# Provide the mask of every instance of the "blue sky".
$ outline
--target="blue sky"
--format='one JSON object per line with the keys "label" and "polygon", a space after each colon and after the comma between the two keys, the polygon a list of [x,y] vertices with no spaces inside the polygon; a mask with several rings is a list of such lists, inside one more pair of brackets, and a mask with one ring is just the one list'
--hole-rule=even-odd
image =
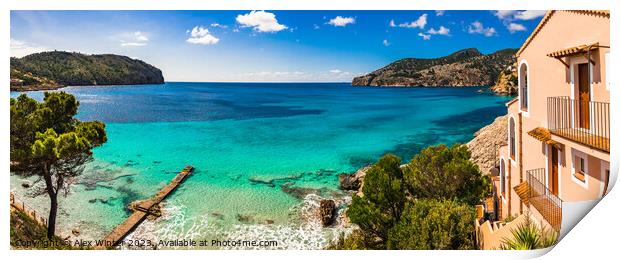
{"label": "blue sky", "polygon": [[140,59],[161,68],[167,81],[306,82],[335,82],[350,81],[352,77],[372,71],[393,61],[407,57],[430,58],[443,56],[464,48],[474,47],[487,54],[504,48],[518,48],[542,18],[543,11],[425,11],[11,11],[11,55],[19,57],[30,53],[48,50],[65,50],[92,54],[113,53]]}

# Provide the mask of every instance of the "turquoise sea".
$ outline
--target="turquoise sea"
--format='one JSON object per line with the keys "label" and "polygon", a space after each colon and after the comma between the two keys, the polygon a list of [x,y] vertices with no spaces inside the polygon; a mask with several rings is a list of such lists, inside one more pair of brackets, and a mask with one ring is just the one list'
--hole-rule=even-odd
{"label": "turquoise sea", "polygon": [[[479,88],[389,88],[353,87],[347,83],[193,83],[170,82],[162,85],[74,87],[61,89],[77,96],[81,104],[78,117],[82,120],[99,120],[106,123],[108,142],[94,151],[95,160],[87,166],[83,176],[76,179],[70,193],[60,201],[59,233],[70,236],[72,229],[79,229],[81,238],[100,239],[128,216],[127,203],[153,195],[186,165],[194,165],[197,171],[164,203],[164,216],[141,226],[128,238],[171,239],[182,238],[213,239],[276,240],[279,248],[320,248],[349,226],[341,220],[332,228],[321,228],[314,213],[321,197],[336,198],[342,209],[349,195],[339,191],[337,174],[351,172],[376,160],[385,153],[396,153],[406,162],[423,147],[440,143],[468,142],[475,131],[505,112],[507,98],[489,93],[478,93]],[[31,198],[37,185],[36,179],[25,179],[11,175],[11,190],[36,209],[46,214],[49,201],[45,196]],[[28,92],[35,98],[42,99],[42,92]],[[24,182],[35,183],[35,188],[22,188]]]}

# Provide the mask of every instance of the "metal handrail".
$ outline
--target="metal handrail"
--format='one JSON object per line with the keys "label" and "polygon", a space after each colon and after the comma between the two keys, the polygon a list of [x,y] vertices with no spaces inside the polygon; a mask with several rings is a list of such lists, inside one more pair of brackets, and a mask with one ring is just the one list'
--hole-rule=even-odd
{"label": "metal handrail", "polygon": [[610,105],[608,102],[586,101],[572,99],[566,96],[561,96],[557,97],[547,97],[547,119],[550,132],[563,137],[589,146],[593,148],[608,152],[610,151]]}
{"label": "metal handrail", "polygon": [[[529,196],[530,202],[556,230],[559,230],[561,224],[562,214],[562,208],[563,200],[556,196],[552,192],[545,183],[546,171],[544,168],[535,169],[526,171],[526,176],[529,187]],[[546,203],[532,203],[535,199],[541,199]]]}

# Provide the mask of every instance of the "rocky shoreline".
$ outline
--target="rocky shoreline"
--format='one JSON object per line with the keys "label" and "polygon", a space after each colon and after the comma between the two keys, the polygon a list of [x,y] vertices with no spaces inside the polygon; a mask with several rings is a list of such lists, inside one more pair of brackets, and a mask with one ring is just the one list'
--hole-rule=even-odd
{"label": "rocky shoreline", "polygon": [[492,123],[482,128],[475,133],[473,139],[466,144],[471,153],[471,160],[478,165],[483,174],[490,174],[492,169],[498,164],[497,157],[499,152],[498,149],[502,146],[507,145],[507,128],[508,116],[504,115],[496,118]]}
{"label": "rocky shoreline", "polygon": [[[471,161],[478,165],[483,174],[487,175],[491,174],[491,170],[497,165],[497,156],[499,147],[503,146],[507,144],[507,135],[506,131],[507,127],[508,115],[498,117],[490,124],[483,127],[474,134],[474,138],[466,144],[471,153]],[[344,173],[338,175],[339,182],[339,186],[341,190],[350,192],[359,196],[363,196],[362,190],[364,177],[371,166],[364,166],[354,173]],[[328,213],[331,207],[326,202],[325,207],[321,201],[321,205],[320,218],[327,218],[332,217]],[[339,216],[347,219],[345,210],[343,216]]]}

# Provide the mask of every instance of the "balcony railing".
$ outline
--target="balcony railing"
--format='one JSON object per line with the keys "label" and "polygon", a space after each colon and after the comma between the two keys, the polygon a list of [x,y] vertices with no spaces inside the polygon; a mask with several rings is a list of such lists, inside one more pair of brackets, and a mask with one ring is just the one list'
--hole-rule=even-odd
{"label": "balcony railing", "polygon": [[562,205],[563,201],[552,192],[545,184],[546,173],[544,168],[540,168],[527,171],[526,175],[529,191],[529,203],[537,209],[538,211],[555,230],[559,231],[562,220]]}
{"label": "balcony railing", "polygon": [[575,100],[568,97],[548,97],[547,104],[548,123],[550,132],[557,135],[602,151],[610,152],[610,108],[609,103],[602,102]]}

